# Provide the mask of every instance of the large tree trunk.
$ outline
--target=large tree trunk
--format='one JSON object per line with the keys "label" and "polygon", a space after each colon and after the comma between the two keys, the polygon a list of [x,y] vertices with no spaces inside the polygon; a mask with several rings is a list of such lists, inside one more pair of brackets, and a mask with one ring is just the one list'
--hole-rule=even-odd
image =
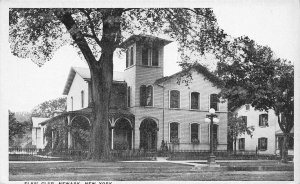
{"label": "large tree trunk", "polygon": [[109,123],[108,117],[110,97],[113,77],[113,52],[103,51],[101,57],[101,68],[92,68],[91,71],[92,84],[93,106],[93,126],[91,140],[91,155],[94,160],[110,160],[109,145],[109,138],[108,121]]}
{"label": "large tree trunk", "polygon": [[285,133],[283,139],[283,141],[281,149],[282,149],[281,154],[281,162],[283,163],[287,163],[288,161],[287,157],[288,155],[288,150],[287,146],[288,140],[288,134]]}
{"label": "large tree trunk", "polygon": [[280,117],[280,115],[278,112],[278,122],[279,126],[282,131],[284,135],[284,137],[282,145],[281,158],[281,162],[286,163],[289,161],[287,160],[288,154],[288,147],[287,149],[288,137],[290,132],[294,125],[294,117],[293,112],[291,113],[282,113]]}
{"label": "large tree trunk", "polygon": [[86,60],[89,66],[91,75],[93,108],[92,121],[92,132],[90,144],[90,157],[95,160],[109,160],[110,158],[109,138],[108,121],[109,106],[111,89],[113,78],[113,54],[121,39],[121,16],[124,9],[106,9],[101,11],[102,15],[102,36],[101,40],[97,40],[97,44],[101,47],[101,56],[99,61],[96,60],[89,46],[82,33],[77,28],[76,23],[69,12],[62,9],[54,12],[56,15],[66,27],[75,42],[78,46]]}
{"label": "large tree trunk", "polygon": [[236,155],[236,146],[237,138],[235,136],[234,141],[234,155]]}

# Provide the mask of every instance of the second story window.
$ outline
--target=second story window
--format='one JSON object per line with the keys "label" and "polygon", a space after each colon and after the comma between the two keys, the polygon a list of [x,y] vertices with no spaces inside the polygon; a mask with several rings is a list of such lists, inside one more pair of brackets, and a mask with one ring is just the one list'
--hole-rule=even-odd
{"label": "second story window", "polygon": [[170,108],[180,108],[180,92],[176,90],[171,90],[170,93]]}
{"label": "second story window", "polygon": [[81,94],[81,106],[83,109],[84,105],[84,91],[82,89]]}
{"label": "second story window", "polygon": [[218,95],[216,94],[211,94],[210,97],[210,108],[209,109],[213,108],[214,109],[216,110],[214,111],[219,111],[219,107],[217,106],[219,106],[219,102]]}
{"label": "second story window", "polygon": [[146,85],[142,85],[140,88],[140,106],[153,106],[153,87],[151,85],[147,86]]}
{"label": "second story window", "polygon": [[268,114],[260,114],[259,117],[259,125],[260,127],[264,127],[268,126]]}
{"label": "second story window", "polygon": [[200,93],[196,92],[192,92],[191,95],[191,109],[200,109]]}
{"label": "second story window", "polygon": [[241,116],[242,119],[246,126],[247,128],[247,116]]}

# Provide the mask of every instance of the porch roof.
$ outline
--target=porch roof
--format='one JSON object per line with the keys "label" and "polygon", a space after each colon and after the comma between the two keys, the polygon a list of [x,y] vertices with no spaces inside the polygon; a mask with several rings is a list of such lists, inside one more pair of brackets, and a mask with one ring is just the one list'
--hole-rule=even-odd
{"label": "porch roof", "polygon": [[[67,117],[69,115],[75,116],[77,115],[81,115],[88,116],[89,119],[92,113],[92,108],[90,107],[88,107],[86,108],[74,111],[71,111],[65,112],[59,115],[47,120],[40,123],[38,124],[43,125],[50,123],[52,123],[61,118]],[[128,118],[132,120],[134,119],[134,115],[126,109],[118,109],[112,108],[110,109],[109,110],[109,118],[113,117],[117,118],[121,117],[125,117]]]}
{"label": "porch roof", "polygon": [[[275,135],[283,135],[283,134],[282,130],[277,130],[275,133]],[[293,127],[290,132],[290,134],[294,134],[294,127]]]}

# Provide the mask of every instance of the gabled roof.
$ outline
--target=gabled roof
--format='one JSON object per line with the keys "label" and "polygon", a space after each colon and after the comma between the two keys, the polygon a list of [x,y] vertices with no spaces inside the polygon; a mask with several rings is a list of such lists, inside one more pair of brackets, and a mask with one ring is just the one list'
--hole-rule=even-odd
{"label": "gabled roof", "polygon": [[[80,76],[86,81],[90,81],[91,76],[90,74],[90,70],[88,68],[80,67],[71,67],[66,83],[63,91],[63,95],[68,95],[70,88],[73,82],[74,78],[76,74],[76,73]],[[118,72],[114,71],[113,80],[116,81],[124,81],[123,72]]]}
{"label": "gabled roof", "polygon": [[183,76],[187,73],[192,71],[193,70],[194,70],[199,73],[203,75],[204,75],[205,79],[209,80],[211,82],[216,86],[218,87],[222,87],[223,85],[223,81],[219,78],[213,74],[205,67],[200,64],[197,63],[187,69],[181,71],[174,74],[173,75],[160,78],[155,81],[155,84],[160,84],[166,82],[167,82],[172,79],[176,77]]}
{"label": "gabled roof", "polygon": [[164,46],[172,42],[172,41],[157,37],[149,35],[141,34],[139,35],[133,35],[131,36],[127,39],[121,44],[121,47],[125,48],[130,45],[134,43],[135,42],[141,41],[146,42],[159,42]]}

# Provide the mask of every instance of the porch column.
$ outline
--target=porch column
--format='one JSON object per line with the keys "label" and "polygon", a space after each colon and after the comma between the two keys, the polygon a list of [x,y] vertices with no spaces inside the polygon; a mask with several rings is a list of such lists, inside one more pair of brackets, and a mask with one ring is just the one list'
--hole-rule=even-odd
{"label": "porch column", "polygon": [[134,129],[132,127],[131,132],[132,139],[131,142],[132,140],[131,146],[132,151],[134,148],[134,136],[133,131]]}
{"label": "porch column", "polygon": [[55,136],[53,131],[51,131],[52,143],[52,148],[51,146],[52,150],[54,146],[54,140]]}
{"label": "porch column", "polygon": [[114,127],[112,127],[112,131],[111,144],[111,148],[113,151],[114,147],[113,145],[114,141]]}
{"label": "porch column", "polygon": [[[72,146],[72,136],[70,132],[70,130],[68,130],[68,148],[71,148]],[[68,125],[70,125],[70,116],[67,117]]]}

